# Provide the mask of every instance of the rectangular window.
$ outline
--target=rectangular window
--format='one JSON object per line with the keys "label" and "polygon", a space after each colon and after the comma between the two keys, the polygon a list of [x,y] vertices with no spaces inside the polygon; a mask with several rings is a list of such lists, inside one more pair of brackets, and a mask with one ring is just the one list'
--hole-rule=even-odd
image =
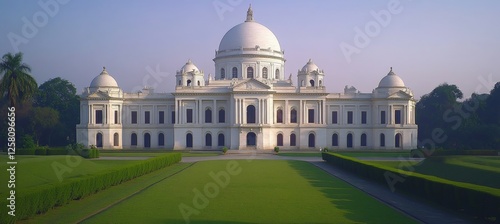
{"label": "rectangular window", "polygon": [[175,124],[175,120],[177,119],[175,119],[176,115],[175,117],[175,111],[172,111],[171,114],[171,123],[174,124]]}
{"label": "rectangular window", "polygon": [[349,124],[353,124],[353,111],[348,111],[347,114],[347,123]]}
{"label": "rectangular window", "polygon": [[401,114],[401,110],[395,110],[395,124],[400,124],[402,123]]}
{"label": "rectangular window", "polygon": [[98,124],[102,124],[103,122],[103,111],[101,110],[96,110],[95,113],[95,123]]}
{"label": "rectangular window", "polygon": [[380,116],[380,123],[382,124],[386,124],[386,111],[381,111]]}
{"label": "rectangular window", "polygon": [[119,123],[118,120],[119,119],[118,115],[118,111],[116,109],[114,112],[114,124],[118,124]]}
{"label": "rectangular window", "polygon": [[137,124],[137,111],[132,111],[131,114],[131,123],[133,124]]}
{"label": "rectangular window", "polygon": [[308,109],[308,123],[313,123],[315,122],[314,109]]}
{"label": "rectangular window", "polygon": [[332,124],[338,124],[338,112],[336,111],[332,111]]}
{"label": "rectangular window", "polygon": [[363,124],[367,124],[367,112],[366,111],[362,111],[361,114],[361,123]]}
{"label": "rectangular window", "polygon": [[186,122],[189,123],[193,123],[193,110],[191,109],[186,109]]}
{"label": "rectangular window", "polygon": [[144,122],[146,124],[150,124],[150,111],[145,111]]}
{"label": "rectangular window", "polygon": [[159,124],[164,124],[165,123],[164,120],[165,120],[164,117],[164,111],[159,111],[158,118],[159,116]]}

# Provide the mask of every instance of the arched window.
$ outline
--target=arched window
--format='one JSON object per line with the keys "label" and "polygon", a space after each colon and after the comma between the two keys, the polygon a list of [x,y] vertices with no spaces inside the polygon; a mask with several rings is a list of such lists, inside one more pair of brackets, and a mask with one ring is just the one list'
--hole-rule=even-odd
{"label": "arched window", "polygon": [[335,133],[332,135],[332,146],[339,146],[338,135],[339,134]]}
{"label": "arched window", "polygon": [[296,136],[293,132],[290,136],[290,146],[296,146]]}
{"label": "arched window", "polygon": [[210,133],[207,133],[205,137],[205,146],[210,147],[212,146],[212,137]]}
{"label": "arched window", "polygon": [[225,146],[225,138],[224,134],[220,133],[218,136],[218,146]]}
{"label": "arched window", "polygon": [[113,145],[115,146],[119,146],[119,134],[118,133],[114,133],[113,138]]}
{"label": "arched window", "polygon": [[102,133],[97,133],[96,136],[96,147],[103,147],[103,137]]}
{"label": "arched window", "polygon": [[238,69],[235,67],[233,67],[232,70],[232,78],[238,78]]}
{"label": "arched window", "polygon": [[225,69],[223,68],[221,68],[220,73],[220,77],[221,79],[225,79]]}
{"label": "arched window", "polygon": [[283,111],[282,109],[278,109],[276,113],[276,123],[283,123]]}
{"label": "arched window", "polygon": [[268,70],[265,66],[262,70],[262,78],[267,79],[268,77]]}
{"label": "arched window", "polygon": [[322,86],[322,80],[319,80],[319,86]]}
{"label": "arched window", "polygon": [[186,147],[188,148],[192,148],[193,146],[193,137],[191,133],[187,133],[186,136]]}
{"label": "arched window", "polygon": [[158,146],[164,146],[165,144],[164,135],[163,133],[159,133],[158,136]]}
{"label": "arched window", "polygon": [[256,123],[256,110],[255,106],[251,105],[248,105],[250,106],[247,106],[247,123]]}
{"label": "arched window", "polygon": [[305,85],[305,81],[303,79],[301,82],[301,86],[304,87]]}
{"label": "arched window", "polygon": [[191,86],[191,82],[193,82],[191,80],[187,80],[187,86]]}
{"label": "arched window", "polygon": [[136,133],[132,133],[131,136],[131,145],[133,146],[137,146],[137,134]]}
{"label": "arched window", "polygon": [[212,110],[209,108],[208,107],[205,111],[205,123],[212,123]]}
{"label": "arched window", "polygon": [[402,135],[399,133],[395,135],[395,146],[396,148],[400,148],[401,146],[402,139]]}
{"label": "arched window", "polygon": [[275,79],[279,79],[280,77],[280,71],[281,70],[277,69],[275,71]]}
{"label": "arched window", "polygon": [[282,135],[281,133],[277,135],[277,146],[283,146],[283,133]]}
{"label": "arched window", "polygon": [[315,147],[315,135],[312,133],[310,133],[308,137],[308,147]]}
{"label": "arched window", "polygon": [[367,136],[364,132],[361,136],[360,142],[361,144],[361,146],[367,146]]}
{"label": "arched window", "polygon": [[290,123],[297,123],[297,110],[293,109],[290,111]]}
{"label": "arched window", "polygon": [[199,87],[200,85],[200,81],[198,79],[197,84]]}
{"label": "arched window", "polygon": [[253,67],[248,67],[247,70],[247,78],[254,78],[254,71]]}
{"label": "arched window", "polygon": [[144,147],[146,148],[150,148],[151,146],[151,137],[149,133],[145,133],[144,136]]}
{"label": "arched window", "polygon": [[347,146],[348,148],[352,148],[353,146],[353,136],[350,132],[348,135],[347,133]]}
{"label": "arched window", "polygon": [[310,86],[313,87],[315,86],[315,81],[311,79],[310,82]]}
{"label": "arched window", "polygon": [[385,136],[382,132],[380,135],[380,145],[381,147],[385,147]]}
{"label": "arched window", "polygon": [[179,87],[180,86],[182,85],[182,81],[180,79],[178,82]]}
{"label": "arched window", "polygon": [[218,113],[218,122],[221,123],[225,123],[225,111],[224,109],[220,109]]}

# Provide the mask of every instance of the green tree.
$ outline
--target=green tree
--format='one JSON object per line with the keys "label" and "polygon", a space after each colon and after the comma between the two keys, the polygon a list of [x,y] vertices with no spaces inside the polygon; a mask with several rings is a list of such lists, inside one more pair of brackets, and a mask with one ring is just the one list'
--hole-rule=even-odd
{"label": "green tree", "polygon": [[79,98],[76,94],[76,89],[72,83],[67,80],[57,77],[44,82],[39,88],[35,98],[35,105],[39,107],[49,107],[55,109],[59,114],[59,123],[52,136],[51,143],[59,146],[68,144],[68,140],[74,142],[76,137],[76,132],[75,128],[79,121]]}
{"label": "green tree", "polygon": [[[463,94],[456,85],[450,85],[445,83],[438,86],[430,93],[423,96],[421,98],[416,105],[416,122],[419,126],[418,132],[419,140],[423,141],[427,139],[433,139],[432,132],[437,128],[444,130],[447,135],[450,135],[452,123],[446,120],[446,114],[451,114],[449,113],[462,104],[457,100],[462,98]],[[440,147],[446,147],[446,145],[453,144],[453,140],[442,144],[436,144]]]}
{"label": "green tree", "polygon": [[50,145],[51,134],[53,133],[55,127],[59,122],[59,113],[52,108],[48,107],[36,107],[32,109],[33,115],[33,123],[34,135],[37,145],[39,145],[41,137],[48,142],[42,142],[42,144],[46,144]]}
{"label": "green tree", "polygon": [[20,52],[13,55],[10,53],[4,54],[0,63],[0,73],[3,74],[2,78],[0,81],[0,93],[2,96],[6,95],[10,103],[10,106],[15,107],[18,102],[32,97],[36,93],[37,89],[37,85],[36,80],[28,73],[32,71],[28,64],[22,63],[23,54]]}

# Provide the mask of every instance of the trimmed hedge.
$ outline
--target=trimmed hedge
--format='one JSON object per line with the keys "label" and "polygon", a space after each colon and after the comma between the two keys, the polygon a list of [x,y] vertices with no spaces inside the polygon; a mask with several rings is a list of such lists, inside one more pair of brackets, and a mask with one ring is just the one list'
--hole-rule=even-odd
{"label": "trimmed hedge", "polygon": [[[24,191],[16,194],[16,217],[4,215],[0,216],[0,223],[13,223],[17,220],[25,219],[32,216],[43,213],[54,207],[63,205],[72,200],[77,200],[107,188],[146,174],[151,172],[171,165],[177,163],[181,160],[181,153],[172,153],[167,155],[156,157],[146,160],[124,166],[115,170],[111,170],[99,174],[77,178],[73,180],[68,180],[60,184],[50,185],[45,185],[40,188]],[[3,214],[7,214],[7,206],[1,206],[0,211]]]}
{"label": "trimmed hedge", "polygon": [[479,218],[491,220],[494,219],[500,223],[500,190],[494,188],[467,183],[458,182],[432,176],[402,170],[377,164],[373,164],[353,158],[333,153],[322,153],[322,158],[330,164],[383,184],[388,184],[392,182],[394,187],[407,193],[428,199],[455,210],[462,211]]}
{"label": "trimmed hedge", "polygon": [[500,151],[498,150],[448,150],[438,149],[431,152],[429,150],[417,149],[413,149],[410,153],[411,157],[421,157],[423,156],[427,158],[428,157],[444,156],[461,155],[474,155],[493,156],[500,156]]}

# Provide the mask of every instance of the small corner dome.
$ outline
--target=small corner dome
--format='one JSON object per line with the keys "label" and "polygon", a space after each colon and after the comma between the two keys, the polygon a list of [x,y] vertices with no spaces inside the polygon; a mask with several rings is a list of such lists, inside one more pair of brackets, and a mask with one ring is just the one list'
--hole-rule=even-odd
{"label": "small corner dome", "polygon": [[405,87],[405,85],[402,79],[392,71],[392,66],[391,69],[389,73],[380,81],[378,87],[381,88],[392,88]]}
{"label": "small corner dome", "polygon": [[90,85],[90,87],[118,87],[118,85],[116,81],[112,76],[108,74],[105,67],[103,67],[103,71],[98,76],[93,79]]}
{"label": "small corner dome", "polygon": [[181,69],[181,71],[188,72],[198,72],[199,70],[196,65],[194,65],[190,59],[186,62],[186,63]]}
{"label": "small corner dome", "polygon": [[310,58],[306,65],[304,65],[301,71],[306,72],[310,72],[314,71],[319,70],[319,68]]}

